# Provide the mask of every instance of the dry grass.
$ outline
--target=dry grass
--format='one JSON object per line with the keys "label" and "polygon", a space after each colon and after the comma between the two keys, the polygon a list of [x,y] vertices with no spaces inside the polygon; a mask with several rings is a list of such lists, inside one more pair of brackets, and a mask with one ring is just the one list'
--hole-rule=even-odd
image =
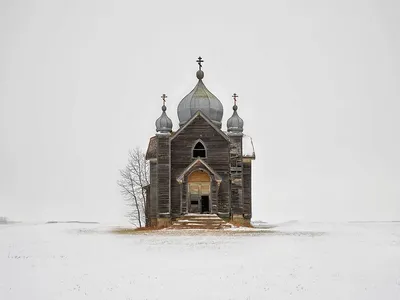
{"label": "dry grass", "polygon": [[122,228],[111,231],[116,234],[127,235],[135,236],[135,235],[158,236],[253,236],[269,234],[274,234],[275,232],[268,230],[251,230],[253,229],[234,231],[236,230],[211,229],[180,229],[170,230],[166,229],[162,230],[154,229],[156,230],[144,230],[126,229]]}
{"label": "dry grass", "polygon": [[274,233],[274,231],[263,229],[257,230],[256,228],[248,227],[244,228],[244,226],[241,226],[242,230],[228,229],[173,229],[163,228],[159,229],[155,228],[114,228],[111,232],[115,234],[128,235],[149,235],[186,236],[233,236],[256,235],[261,235]]}
{"label": "dry grass", "polygon": [[231,220],[227,222],[229,223],[235,226],[235,227],[239,227],[254,228],[254,226],[250,224],[252,223],[238,221],[234,220]]}
{"label": "dry grass", "polygon": [[144,232],[151,232],[160,230],[154,227],[142,227],[140,228],[115,228],[111,231],[114,233],[119,234],[136,234]]}

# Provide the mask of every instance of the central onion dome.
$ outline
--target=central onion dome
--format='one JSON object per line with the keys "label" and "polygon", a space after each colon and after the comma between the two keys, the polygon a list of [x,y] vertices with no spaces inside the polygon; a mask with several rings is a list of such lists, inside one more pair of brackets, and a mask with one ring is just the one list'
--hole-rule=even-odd
{"label": "central onion dome", "polygon": [[178,106],[177,110],[179,121],[180,126],[184,125],[189,119],[199,111],[200,111],[209,118],[220,128],[223,115],[223,107],[221,102],[207,89],[202,80],[204,77],[204,72],[201,70],[203,61],[200,56],[197,61],[199,65],[199,69],[196,74],[199,81],[192,91],[186,96],[182,99]]}

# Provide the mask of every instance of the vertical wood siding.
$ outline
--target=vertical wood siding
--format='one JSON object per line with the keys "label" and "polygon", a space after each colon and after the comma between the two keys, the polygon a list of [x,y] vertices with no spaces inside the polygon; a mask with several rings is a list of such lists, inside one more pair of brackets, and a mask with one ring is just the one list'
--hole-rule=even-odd
{"label": "vertical wood siding", "polygon": [[230,149],[230,166],[231,188],[231,208],[233,214],[243,214],[243,173],[242,150],[242,136],[231,136],[231,141],[232,141]]}
{"label": "vertical wood siding", "polygon": [[206,121],[200,115],[171,141],[171,212],[173,216],[178,216],[181,212],[181,207],[180,198],[184,199],[183,210],[185,212],[186,198],[186,182],[183,183],[184,185],[182,189],[183,193],[182,196],[180,186],[176,179],[185,169],[189,165],[196,159],[192,157],[192,149],[196,140],[201,139],[207,149],[207,157],[202,159],[221,176],[222,182],[218,194],[214,188],[215,197],[211,192],[212,202],[212,206],[220,212],[229,213],[229,142]]}
{"label": "vertical wood siding", "polygon": [[170,169],[169,146],[169,136],[157,136],[157,176],[158,198],[158,213],[166,215],[170,213]]}
{"label": "vertical wood siding", "polygon": [[252,180],[251,173],[251,161],[249,161],[243,163],[243,173],[244,193],[244,214],[245,218],[249,218],[250,219],[252,215],[252,199],[251,180]]}
{"label": "vertical wood siding", "polygon": [[157,166],[156,162],[152,161],[150,161],[150,217],[152,218],[156,218],[157,216],[158,211],[157,206],[158,206],[157,195]]}

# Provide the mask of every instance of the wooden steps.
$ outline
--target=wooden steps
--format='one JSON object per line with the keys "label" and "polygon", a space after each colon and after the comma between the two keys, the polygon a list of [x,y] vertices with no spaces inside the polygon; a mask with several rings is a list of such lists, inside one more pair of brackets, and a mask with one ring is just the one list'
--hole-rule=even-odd
{"label": "wooden steps", "polygon": [[172,225],[168,228],[173,229],[218,229],[231,228],[232,225],[226,222],[215,214],[186,214],[172,223]]}

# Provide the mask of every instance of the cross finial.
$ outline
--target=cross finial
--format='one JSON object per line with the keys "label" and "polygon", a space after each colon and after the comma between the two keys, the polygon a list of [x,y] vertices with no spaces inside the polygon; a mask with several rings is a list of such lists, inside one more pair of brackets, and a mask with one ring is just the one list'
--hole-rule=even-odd
{"label": "cross finial", "polygon": [[202,66],[202,64],[201,63],[205,61],[203,60],[201,60],[203,59],[199,56],[196,62],[199,64],[199,70],[201,70]]}
{"label": "cross finial", "polygon": [[237,98],[239,97],[235,92],[232,97],[234,98],[234,105],[236,105]]}
{"label": "cross finial", "polygon": [[163,99],[163,105],[165,105],[165,103],[167,96],[166,94],[162,94],[161,98]]}

